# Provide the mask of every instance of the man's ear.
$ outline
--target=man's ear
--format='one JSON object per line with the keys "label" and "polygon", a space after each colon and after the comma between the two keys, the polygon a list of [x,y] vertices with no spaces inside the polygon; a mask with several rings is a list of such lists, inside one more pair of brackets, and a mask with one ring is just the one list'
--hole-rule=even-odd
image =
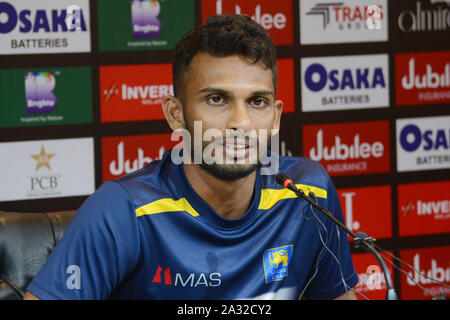
{"label": "man's ear", "polygon": [[174,131],[181,128],[185,128],[185,122],[183,110],[184,105],[179,99],[174,96],[169,95],[165,96],[162,102],[162,106],[165,117],[171,129]]}
{"label": "man's ear", "polygon": [[274,107],[275,116],[274,121],[272,127],[272,129],[280,129],[280,124],[282,112],[283,106],[283,102],[280,100],[276,100],[274,104],[275,109]]}

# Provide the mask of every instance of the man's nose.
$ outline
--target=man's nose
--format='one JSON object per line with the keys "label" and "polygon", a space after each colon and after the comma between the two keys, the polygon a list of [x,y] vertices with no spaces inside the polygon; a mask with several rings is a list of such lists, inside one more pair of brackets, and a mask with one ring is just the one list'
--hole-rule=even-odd
{"label": "man's nose", "polygon": [[251,123],[250,119],[249,110],[245,102],[237,102],[232,108],[231,113],[228,120],[227,129],[245,129],[243,130],[250,128]]}

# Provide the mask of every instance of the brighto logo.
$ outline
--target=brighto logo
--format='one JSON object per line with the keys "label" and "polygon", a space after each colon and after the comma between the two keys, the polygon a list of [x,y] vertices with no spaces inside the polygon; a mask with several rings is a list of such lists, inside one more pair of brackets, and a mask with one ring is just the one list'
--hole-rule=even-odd
{"label": "brighto logo", "polygon": [[54,77],[52,73],[46,72],[27,72],[25,75],[25,86],[26,106],[26,110],[27,114],[35,114],[50,113],[56,108],[57,102],[56,96],[52,92],[55,87],[56,82]]}
{"label": "brighto logo", "polygon": [[161,23],[158,18],[157,18],[159,14],[161,9],[159,1],[155,0],[132,0],[131,3],[132,23],[133,27],[133,37],[137,39],[142,38],[153,38],[159,35],[161,31]]}
{"label": "brighto logo", "polygon": [[67,8],[61,9],[36,9],[34,10],[26,9],[18,11],[10,2],[0,2],[0,34],[7,34],[15,30],[21,33],[38,33],[42,32],[46,33],[65,32],[72,32],[81,30],[83,32],[87,31],[85,20],[83,15],[83,11],[78,6],[75,11],[72,7],[68,12]]}

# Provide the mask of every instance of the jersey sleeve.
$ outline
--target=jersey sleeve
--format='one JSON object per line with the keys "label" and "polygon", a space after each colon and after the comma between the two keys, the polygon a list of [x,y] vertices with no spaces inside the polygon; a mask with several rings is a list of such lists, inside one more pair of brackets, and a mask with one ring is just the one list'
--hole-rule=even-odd
{"label": "jersey sleeve", "polygon": [[110,297],[114,290],[134,267],[139,259],[139,230],[136,220],[133,204],[127,191],[117,182],[112,182],[105,183],[85,201],[79,209],[64,235],[51,254],[49,258],[27,288],[34,295],[41,299],[106,299]]}
{"label": "jersey sleeve", "polygon": [[[317,235],[319,243],[318,262],[317,273],[315,263],[310,277],[314,277],[310,284],[306,295],[308,299],[333,299],[343,294],[358,284],[358,277],[353,265],[347,233],[339,227],[322,213],[315,209],[315,213],[322,223],[317,222]],[[345,223],[336,189],[329,178],[326,201],[319,201],[320,204],[328,209],[340,222]],[[320,231],[321,240],[319,236],[319,229]],[[323,246],[322,241],[327,245]]]}

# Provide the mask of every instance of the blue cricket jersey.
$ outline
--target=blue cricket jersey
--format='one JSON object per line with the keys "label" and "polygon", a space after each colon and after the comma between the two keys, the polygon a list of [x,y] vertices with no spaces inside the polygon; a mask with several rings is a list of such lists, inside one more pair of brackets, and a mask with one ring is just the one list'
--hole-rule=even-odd
{"label": "blue cricket jersey", "polygon": [[[358,278],[352,263],[347,235],[319,212],[313,212],[303,199],[296,198],[294,193],[276,184],[275,176],[256,174],[253,198],[250,206],[242,218],[230,220],[222,218],[193,190],[185,175],[183,166],[172,163],[169,149],[163,158],[119,179],[106,182],[82,204],[63,237],[27,290],[42,299],[297,299],[301,293],[308,299],[331,299],[341,295],[357,284]],[[305,192],[313,191],[319,203],[343,222],[343,217],[337,193],[329,176],[320,164],[306,158],[280,157],[279,172],[284,172]]]}

